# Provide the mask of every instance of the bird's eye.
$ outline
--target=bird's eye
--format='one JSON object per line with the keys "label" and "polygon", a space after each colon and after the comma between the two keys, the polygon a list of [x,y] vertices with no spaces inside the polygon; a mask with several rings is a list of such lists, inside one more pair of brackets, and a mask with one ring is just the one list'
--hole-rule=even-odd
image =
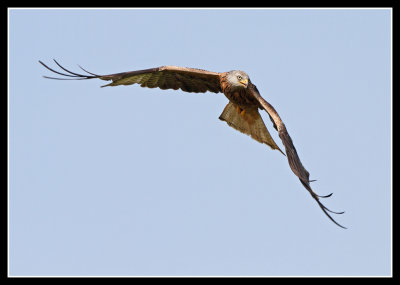
{"label": "bird's eye", "polygon": [[239,74],[237,77],[238,80],[241,80],[242,78],[241,74],[240,76]]}

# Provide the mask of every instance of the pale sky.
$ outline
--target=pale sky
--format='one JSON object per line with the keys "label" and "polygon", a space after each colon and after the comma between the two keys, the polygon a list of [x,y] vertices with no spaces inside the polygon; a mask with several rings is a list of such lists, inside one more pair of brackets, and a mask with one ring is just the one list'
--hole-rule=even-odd
{"label": "pale sky", "polygon": [[[30,9],[11,9],[8,14],[9,76],[9,153],[9,242],[8,246],[9,276],[391,276],[392,261],[391,108],[391,15],[391,9]],[[340,229],[327,218],[291,170],[285,157],[228,126],[218,118],[228,101],[223,94],[196,94],[179,91],[142,88],[138,85],[100,88],[104,81],[56,81],[42,78],[53,75],[39,64],[38,59],[56,68],[53,58],[73,71],[80,72],[77,64],[94,73],[105,74],[170,65],[192,67],[221,72],[237,69],[245,70],[264,98],[274,106],[286,125],[302,162],[311,175],[313,190],[322,195],[335,193],[323,201],[329,209],[346,212],[334,218],[349,229]],[[284,148],[265,112],[264,121],[279,146]]]}

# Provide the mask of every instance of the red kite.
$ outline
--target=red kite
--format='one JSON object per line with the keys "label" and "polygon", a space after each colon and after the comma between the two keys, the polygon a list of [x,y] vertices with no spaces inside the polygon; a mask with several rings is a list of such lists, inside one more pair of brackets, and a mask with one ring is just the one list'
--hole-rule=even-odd
{"label": "red kite", "polygon": [[66,73],[57,71],[47,66],[43,62],[39,61],[44,67],[57,74],[64,76],[64,78],[59,78],[44,76],[46,78],[64,80],[75,80],[98,79],[112,82],[101,87],[107,86],[130,85],[137,83],[142,87],[181,90],[187,92],[204,93],[208,91],[216,93],[222,92],[228,99],[229,101],[219,118],[230,126],[239,131],[250,136],[258,142],[266,144],[273,149],[279,150],[284,155],[285,155],[272,138],[263,121],[258,110],[265,110],[268,114],[284,146],[288,161],[291,169],[331,221],[340,227],[345,228],[333,219],[328,212],[336,214],[342,214],[345,212],[335,212],[328,209],[321,203],[320,198],[329,198],[332,194],[324,196],[317,195],[310,186],[309,173],[302,164],[296,150],[283,122],[273,106],[263,99],[256,87],[250,80],[249,76],[244,71],[236,70],[221,73],[208,71],[200,69],[171,66],[164,66],[141,70],[104,75],[98,75],[87,71],[81,67],[79,67],[89,75],[80,74],[69,71],[54,60],[57,65]]}

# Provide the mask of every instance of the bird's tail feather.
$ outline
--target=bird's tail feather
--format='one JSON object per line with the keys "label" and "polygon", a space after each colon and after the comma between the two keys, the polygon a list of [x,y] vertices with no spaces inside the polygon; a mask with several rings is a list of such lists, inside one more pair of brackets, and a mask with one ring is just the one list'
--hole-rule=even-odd
{"label": "bird's tail feather", "polygon": [[241,132],[251,136],[252,138],[261,143],[265,143],[273,149],[277,149],[283,154],[282,150],[279,148],[271,136],[262,119],[257,109],[258,108],[254,108],[242,109],[235,104],[231,102],[229,102],[224,109],[219,119],[225,121],[228,125]]}

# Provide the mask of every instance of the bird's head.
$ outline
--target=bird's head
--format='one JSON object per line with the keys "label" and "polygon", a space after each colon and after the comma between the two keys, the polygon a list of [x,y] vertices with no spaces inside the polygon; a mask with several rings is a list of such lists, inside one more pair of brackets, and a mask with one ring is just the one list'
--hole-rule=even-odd
{"label": "bird's head", "polygon": [[228,71],[227,78],[228,82],[232,85],[230,86],[236,89],[237,88],[247,88],[248,85],[250,80],[249,81],[249,77],[245,72],[238,70],[234,70],[229,72]]}

